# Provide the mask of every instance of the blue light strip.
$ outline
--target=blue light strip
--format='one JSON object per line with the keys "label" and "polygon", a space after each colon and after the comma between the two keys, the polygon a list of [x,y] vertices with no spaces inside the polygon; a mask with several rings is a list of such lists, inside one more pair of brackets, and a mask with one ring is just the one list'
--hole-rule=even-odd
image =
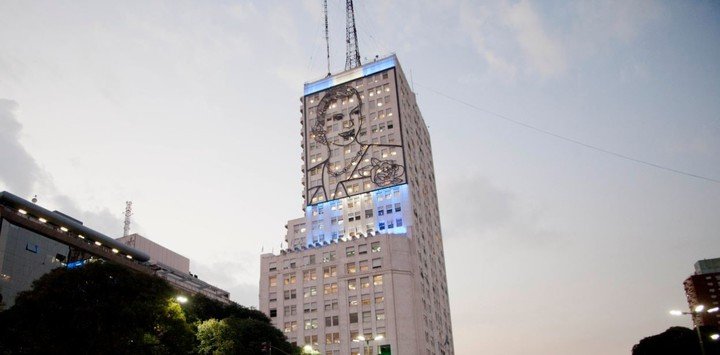
{"label": "blue light strip", "polygon": [[310,83],[306,83],[304,86],[304,95],[306,96],[359,78],[367,76],[392,68],[396,66],[396,60],[394,55],[369,63],[357,68],[317,81]]}

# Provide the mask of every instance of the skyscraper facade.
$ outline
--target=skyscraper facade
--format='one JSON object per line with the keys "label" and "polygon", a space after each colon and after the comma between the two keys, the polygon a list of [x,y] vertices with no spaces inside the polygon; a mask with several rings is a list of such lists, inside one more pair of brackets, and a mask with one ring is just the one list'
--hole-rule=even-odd
{"label": "skyscraper facade", "polygon": [[286,248],[278,254],[262,254],[259,306],[288,337],[290,341],[302,346],[308,345],[322,354],[335,355],[358,354],[453,354],[453,342],[441,230],[429,133],[417,105],[415,96],[397,60],[393,55],[305,85],[301,108],[302,116],[303,178],[304,216],[287,222]]}

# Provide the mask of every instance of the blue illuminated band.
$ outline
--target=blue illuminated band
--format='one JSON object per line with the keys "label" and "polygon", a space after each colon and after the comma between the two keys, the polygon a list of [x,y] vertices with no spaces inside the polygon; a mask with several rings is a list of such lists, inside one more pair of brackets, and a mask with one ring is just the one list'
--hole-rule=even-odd
{"label": "blue illuminated band", "polygon": [[304,95],[306,96],[359,78],[364,77],[395,67],[396,63],[395,56],[391,54],[391,56],[369,63],[357,68],[314,82],[305,84],[304,87]]}

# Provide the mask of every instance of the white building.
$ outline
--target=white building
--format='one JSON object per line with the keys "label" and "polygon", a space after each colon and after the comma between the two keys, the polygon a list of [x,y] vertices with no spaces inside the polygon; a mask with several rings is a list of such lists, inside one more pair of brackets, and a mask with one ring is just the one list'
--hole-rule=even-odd
{"label": "white building", "polygon": [[364,354],[454,354],[441,231],[430,141],[428,131],[417,106],[415,97],[394,55],[305,85],[301,102],[305,216],[288,222],[286,240],[288,247],[278,255],[266,254],[261,256],[260,309],[271,317],[274,324],[299,346],[310,345],[322,354],[333,355]]}

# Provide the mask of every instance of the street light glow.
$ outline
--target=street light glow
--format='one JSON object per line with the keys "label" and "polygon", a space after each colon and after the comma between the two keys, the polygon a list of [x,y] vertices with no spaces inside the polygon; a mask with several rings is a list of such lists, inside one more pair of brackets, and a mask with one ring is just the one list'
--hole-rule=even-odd
{"label": "street light glow", "polygon": [[720,307],[713,307],[715,308],[711,308],[706,311],[709,313],[713,313],[718,311],[719,309],[720,311]]}
{"label": "street light glow", "polygon": [[180,295],[176,297],[176,301],[181,304],[183,304],[187,302],[188,300],[188,298],[184,296]]}
{"label": "street light glow", "polygon": [[364,341],[366,340],[364,336],[362,335],[360,335],[355,339],[359,341]]}
{"label": "street light glow", "polygon": [[695,307],[694,311],[700,313],[698,312],[702,312],[704,309],[704,305],[699,305]]}
{"label": "street light glow", "polygon": [[669,313],[674,316],[680,316],[684,313],[682,311],[678,310],[671,310]]}
{"label": "street light glow", "polygon": [[383,335],[379,335],[375,337],[374,340],[378,341],[384,339],[384,336]]}
{"label": "street light glow", "polygon": [[710,338],[713,340],[718,340],[720,338],[720,334],[716,334],[718,333],[710,335]]}

